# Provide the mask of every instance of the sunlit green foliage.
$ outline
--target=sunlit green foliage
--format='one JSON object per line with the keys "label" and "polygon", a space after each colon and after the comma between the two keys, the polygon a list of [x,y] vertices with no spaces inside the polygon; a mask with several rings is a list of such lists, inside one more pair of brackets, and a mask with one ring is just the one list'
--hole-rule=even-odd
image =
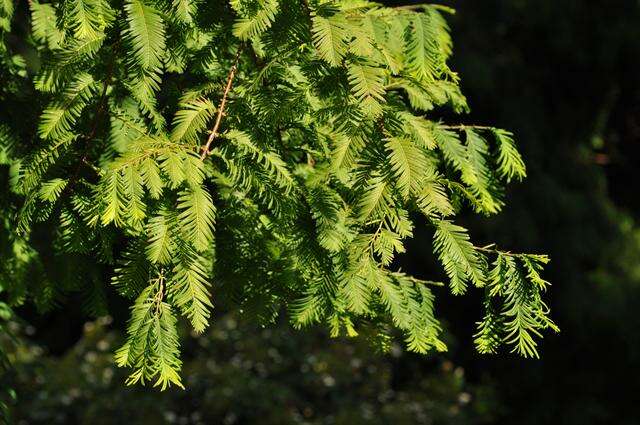
{"label": "sunlit green foliage", "polygon": [[[502,342],[523,356],[537,356],[536,339],[546,327],[556,329],[540,296],[548,284],[539,276],[546,257],[475,247],[464,227],[454,223],[456,213],[467,207],[487,216],[501,210],[504,183],[525,177],[525,167],[509,132],[489,127],[448,125],[437,119],[443,107],[460,113],[468,109],[457,75],[446,65],[453,48],[444,16],[451,10],[437,6],[386,8],[369,1],[234,0],[227,2],[132,0],[120,7],[107,0],[31,3],[33,39],[43,64],[33,82],[46,105],[35,130],[16,145],[10,125],[2,128],[2,160],[12,168],[12,201],[2,212],[7,228],[16,227],[10,242],[22,246],[0,270],[0,287],[17,294],[16,305],[30,298],[43,307],[57,302],[65,290],[88,290],[89,311],[103,311],[105,288],[92,268],[101,263],[113,274],[111,283],[133,303],[126,344],[116,353],[117,364],[133,368],[129,383],[150,381],[164,389],[170,384],[181,386],[177,317],[184,317],[198,334],[207,327],[216,298],[228,299],[267,323],[286,310],[294,327],[325,323],[333,335],[356,336],[364,327],[386,335],[391,323],[403,333],[407,349],[421,353],[446,350],[435,313],[435,283],[407,276],[393,262],[413,233],[414,220],[426,220],[434,229],[433,247],[455,295],[483,287],[487,313],[480,323],[476,341],[480,352],[494,352]],[[76,286],[49,277],[48,269],[39,270],[40,285],[5,268],[39,261],[28,241],[46,221],[52,248],[62,255],[84,255],[91,261],[77,265]]]}

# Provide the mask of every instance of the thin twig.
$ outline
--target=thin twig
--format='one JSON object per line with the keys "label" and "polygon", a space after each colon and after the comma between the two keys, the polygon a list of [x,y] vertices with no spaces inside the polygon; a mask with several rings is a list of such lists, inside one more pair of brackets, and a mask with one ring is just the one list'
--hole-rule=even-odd
{"label": "thin twig", "polygon": [[[89,155],[90,145],[97,132],[99,122],[106,108],[107,92],[113,76],[115,63],[115,59],[109,65],[106,78],[104,80],[100,98],[90,133],[83,137],[85,140],[85,147],[80,161],[64,190],[63,194],[68,191],[72,190],[79,177],[80,172],[83,166],[87,166],[100,175],[100,171],[98,167],[93,166],[88,160]],[[121,41],[118,39],[113,45],[112,49],[115,51]]]}
{"label": "thin twig", "polygon": [[503,251],[499,249],[495,243],[493,243],[483,247],[473,247],[478,251],[483,252],[489,254],[494,254],[507,256],[517,258],[524,258],[532,254],[527,254],[513,253],[509,251]]}
{"label": "thin twig", "polygon": [[488,126],[472,125],[441,125],[440,128],[455,130],[475,129],[482,130],[492,130],[495,128],[493,127]]}
{"label": "thin twig", "polygon": [[240,55],[242,50],[242,46],[240,46],[237,51],[234,62],[229,72],[225,89],[219,107],[215,123],[206,143],[202,148],[200,159],[203,160],[210,154],[210,147],[212,143],[219,135],[219,127],[220,127],[227,101],[227,98],[231,90],[238,66]]}
{"label": "thin twig", "polygon": [[497,247],[495,243],[493,243],[482,247],[480,247],[474,246],[475,250],[489,254],[501,254],[509,256],[517,256],[517,254],[513,254],[509,252],[505,251],[500,251]]}

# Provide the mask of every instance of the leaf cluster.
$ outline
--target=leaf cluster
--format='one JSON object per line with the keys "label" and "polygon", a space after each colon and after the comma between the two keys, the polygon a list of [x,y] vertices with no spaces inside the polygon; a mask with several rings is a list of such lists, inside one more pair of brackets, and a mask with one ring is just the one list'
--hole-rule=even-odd
{"label": "leaf cluster", "polygon": [[[19,251],[0,271],[21,283],[20,264],[39,264],[30,242],[39,223],[47,223],[52,249],[60,256],[84,255],[90,261],[80,268],[80,288],[104,293],[98,278],[87,283],[93,261],[112,272],[111,285],[132,301],[127,343],[116,354],[117,364],[134,369],[128,383],[152,381],[163,389],[170,384],[181,386],[177,321],[181,316],[200,334],[210,321],[215,298],[232,303],[269,323],[285,310],[295,327],[325,323],[333,335],[353,335],[370,328],[385,336],[393,326],[403,334],[408,350],[423,353],[446,350],[435,310],[435,283],[409,276],[394,267],[417,220],[425,220],[434,228],[433,251],[442,264],[453,294],[464,294],[470,287],[484,288],[486,312],[475,338],[480,352],[494,352],[502,342],[525,356],[537,356],[535,339],[546,328],[556,329],[540,296],[548,284],[539,276],[546,257],[477,248],[454,217],[465,207],[487,216],[501,211],[504,185],[527,174],[510,132],[491,127],[448,125],[438,119],[442,109],[469,110],[456,74],[448,66],[452,45],[443,7],[388,8],[369,1],[231,0],[227,2],[198,2],[191,0],[126,0],[122,6],[110,0],[76,0],[46,3],[30,2],[33,42],[44,63],[32,83],[44,105],[34,134],[15,147],[11,127],[0,127],[0,160],[15,171],[11,184],[13,216],[7,225],[19,229],[12,242]],[[42,305],[55,303],[61,293],[72,289],[40,270],[49,290],[31,291],[24,282],[18,299],[43,297]],[[87,296],[98,312],[105,296]]]}

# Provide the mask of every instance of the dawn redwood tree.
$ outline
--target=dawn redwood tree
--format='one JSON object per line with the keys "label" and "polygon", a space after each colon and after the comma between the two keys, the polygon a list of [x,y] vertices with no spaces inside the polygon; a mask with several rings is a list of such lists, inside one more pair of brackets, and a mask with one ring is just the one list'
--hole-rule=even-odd
{"label": "dawn redwood tree", "polygon": [[[4,228],[0,240],[0,319],[10,320],[13,307],[30,302],[42,309],[62,303],[65,293],[81,291],[90,314],[105,312],[105,293],[110,285],[132,302],[126,343],[115,353],[117,364],[132,370],[128,383],[182,386],[177,320],[187,320],[197,334],[206,329],[216,300],[244,311],[266,324],[285,313],[295,328],[323,323],[334,336],[362,334],[383,344],[399,329],[409,350],[421,353],[446,350],[434,309],[434,291],[445,284],[417,279],[398,270],[393,261],[412,234],[414,220],[426,220],[433,228],[433,250],[448,277],[450,290],[458,296],[476,287],[485,307],[474,339],[479,353],[494,353],[503,342],[525,357],[537,356],[536,339],[545,328],[557,329],[541,296],[549,284],[540,275],[547,256],[501,251],[493,245],[476,247],[454,217],[465,207],[485,216],[501,211],[504,183],[525,177],[525,166],[509,132],[489,126],[462,125],[441,121],[442,111],[465,112],[468,108],[456,75],[446,63],[453,50],[445,16],[454,11],[439,5],[388,7],[364,0],[102,0],[30,1],[30,35],[11,34],[12,0],[0,0],[0,103],[0,163],[5,165],[0,216]],[[16,37],[32,49],[13,49]],[[27,72],[26,59],[35,63],[36,72]],[[101,278],[105,270],[112,276],[110,281]]]}

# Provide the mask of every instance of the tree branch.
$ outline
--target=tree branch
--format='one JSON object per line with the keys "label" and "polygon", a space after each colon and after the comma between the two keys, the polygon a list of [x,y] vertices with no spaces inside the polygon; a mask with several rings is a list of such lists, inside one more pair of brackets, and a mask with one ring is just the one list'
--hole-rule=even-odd
{"label": "tree branch", "polygon": [[219,135],[219,127],[220,127],[227,101],[228,94],[230,93],[237,70],[239,60],[242,49],[242,45],[238,48],[234,62],[229,72],[225,89],[219,106],[215,123],[213,128],[211,131],[206,144],[202,147],[200,159],[203,161],[210,153],[210,147],[212,143]]}

